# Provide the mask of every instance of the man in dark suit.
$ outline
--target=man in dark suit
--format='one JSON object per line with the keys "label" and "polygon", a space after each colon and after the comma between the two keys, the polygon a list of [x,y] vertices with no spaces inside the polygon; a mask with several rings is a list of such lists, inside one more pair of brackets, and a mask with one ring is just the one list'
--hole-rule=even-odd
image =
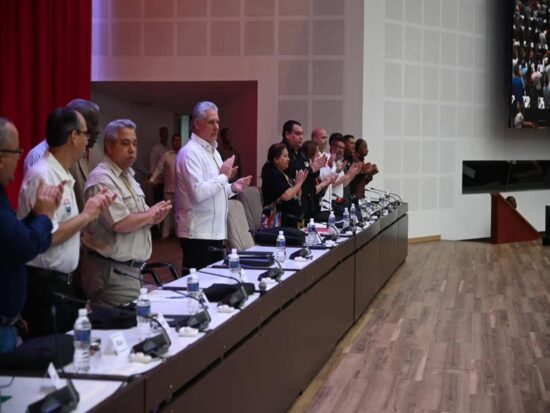
{"label": "man in dark suit", "polygon": [[52,218],[61,201],[61,186],[47,186],[42,182],[39,187],[34,204],[29,214],[23,220],[18,220],[5,195],[5,187],[13,178],[16,167],[22,151],[19,146],[18,132],[15,126],[6,119],[0,117],[0,223],[0,282],[2,286],[0,290],[0,353],[12,351],[15,347],[17,341],[15,325],[22,310],[26,299],[26,290],[27,278],[25,263],[49,248],[52,235]]}

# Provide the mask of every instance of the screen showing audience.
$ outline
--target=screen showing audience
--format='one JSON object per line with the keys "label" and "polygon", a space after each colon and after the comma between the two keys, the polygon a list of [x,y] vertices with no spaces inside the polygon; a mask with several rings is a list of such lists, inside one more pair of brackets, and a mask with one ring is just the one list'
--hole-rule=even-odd
{"label": "screen showing audience", "polygon": [[550,126],[550,53],[548,49],[550,21],[550,1],[544,0],[513,0],[512,21],[512,76],[510,100],[510,126],[514,128],[544,128]]}

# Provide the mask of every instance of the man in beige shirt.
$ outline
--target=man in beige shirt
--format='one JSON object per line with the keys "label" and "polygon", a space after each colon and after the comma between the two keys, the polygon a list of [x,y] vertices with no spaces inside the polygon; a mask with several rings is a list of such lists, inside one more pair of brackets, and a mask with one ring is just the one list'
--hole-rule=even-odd
{"label": "man in beige shirt", "polygon": [[90,174],[84,189],[86,199],[106,188],[108,193],[116,195],[115,202],[100,214],[100,219],[86,229],[83,241],[89,250],[82,273],[82,287],[88,298],[93,302],[114,306],[128,303],[137,298],[140,286],[140,272],[143,265],[150,257],[152,250],[150,226],[160,223],[167,215],[172,207],[170,202],[162,201],[149,208],[146,203],[144,193],[134,177],[133,165],[137,155],[136,125],[131,121],[124,118],[110,122],[104,130],[105,157]]}

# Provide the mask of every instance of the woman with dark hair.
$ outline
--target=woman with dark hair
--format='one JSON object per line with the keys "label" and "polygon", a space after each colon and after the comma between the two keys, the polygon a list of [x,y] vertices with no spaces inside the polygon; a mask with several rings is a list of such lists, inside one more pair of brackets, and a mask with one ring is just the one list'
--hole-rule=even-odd
{"label": "woman with dark hair", "polygon": [[298,227],[302,220],[302,214],[299,200],[301,187],[308,174],[306,170],[302,170],[296,171],[296,177],[294,181],[284,172],[288,169],[289,161],[288,151],[286,147],[282,142],[271,145],[268,151],[268,159],[262,169],[262,189],[264,205],[264,213],[267,217],[280,213],[281,217],[281,222],[277,225],[277,223],[269,222],[268,226],[278,226]]}

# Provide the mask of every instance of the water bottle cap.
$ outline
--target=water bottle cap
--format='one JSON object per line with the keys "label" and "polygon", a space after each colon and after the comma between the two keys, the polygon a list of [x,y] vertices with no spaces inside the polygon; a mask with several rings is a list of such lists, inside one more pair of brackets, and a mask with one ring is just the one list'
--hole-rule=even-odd
{"label": "water bottle cap", "polygon": [[279,231],[279,236],[284,236],[284,231]]}
{"label": "water bottle cap", "polygon": [[309,223],[312,224],[314,224],[314,218],[310,218],[310,219]]}
{"label": "water bottle cap", "polygon": [[347,207],[345,207],[345,212],[349,212]]}
{"label": "water bottle cap", "polygon": [[237,253],[237,248],[236,250],[235,248],[231,250],[231,254],[236,255]]}
{"label": "water bottle cap", "polygon": [[140,295],[147,295],[147,292],[148,294],[147,288],[140,288]]}
{"label": "water bottle cap", "polygon": [[190,268],[189,273],[192,274],[196,273],[196,268]]}
{"label": "water bottle cap", "polygon": [[78,310],[78,313],[79,317],[87,317],[87,310],[86,308],[82,308]]}

